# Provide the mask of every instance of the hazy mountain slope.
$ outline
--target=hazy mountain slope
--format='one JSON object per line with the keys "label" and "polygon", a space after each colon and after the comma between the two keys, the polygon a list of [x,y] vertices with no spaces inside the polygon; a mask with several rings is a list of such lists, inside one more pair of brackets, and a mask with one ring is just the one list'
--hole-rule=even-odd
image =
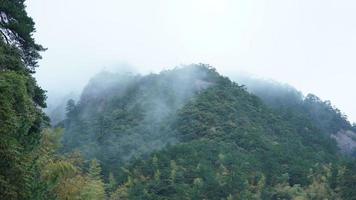
{"label": "hazy mountain slope", "polygon": [[325,134],[333,138],[335,138],[342,153],[349,155],[354,155],[356,151],[352,148],[356,143],[356,139],[345,134],[347,132],[355,132],[355,126],[351,125],[346,116],[338,109],[332,105],[330,101],[324,101],[311,93],[304,97],[303,94],[294,88],[288,85],[279,83],[274,81],[258,79],[245,76],[238,76],[233,79],[244,84],[249,92],[261,98],[264,103],[286,117],[293,118],[297,121],[301,119],[308,119],[311,123]]}
{"label": "hazy mountain slope", "polygon": [[176,135],[176,131],[169,126],[176,116],[176,111],[182,107],[190,99],[197,93],[213,84],[218,74],[215,72],[203,66],[197,66],[195,67],[189,67],[143,76],[137,76],[128,74],[122,75],[106,73],[102,73],[93,79],[84,90],[78,104],[68,106],[68,117],[64,124],[65,129],[64,144],[67,151],[77,149],[84,153],[87,158],[91,158],[96,157],[102,161],[105,172],[114,170],[118,166],[131,158],[146,154],[154,150],[160,149],[169,144],[174,144],[178,142]]}
{"label": "hazy mountain slope", "polygon": [[[204,65],[192,65],[145,76],[140,76],[129,74],[120,74],[102,73],[93,78],[84,90],[78,102],[69,101],[67,105],[67,118],[62,124],[65,128],[63,152],[78,150],[88,159],[96,158],[100,160],[105,177],[112,172],[118,184],[116,190],[111,190],[111,199],[260,199],[297,198],[314,194],[321,195],[320,198],[332,198],[337,199],[340,195],[335,188],[344,186],[345,191],[350,191],[349,183],[340,182],[340,177],[344,177],[343,161],[338,152],[335,140],[325,133],[323,129],[330,129],[328,121],[316,122],[320,115],[315,115],[313,119],[309,114],[318,112],[305,113],[306,108],[315,108],[313,96],[303,99],[297,91],[289,90],[293,93],[288,100],[280,99],[284,106],[271,105],[262,95],[260,98],[248,92],[245,88],[220,75],[211,67]],[[326,110],[327,114],[334,113],[338,117],[336,110]],[[269,98],[279,98],[277,94]],[[315,188],[322,188],[319,193]],[[320,102],[323,109],[324,103]],[[281,94],[281,98],[287,97]]]}
{"label": "hazy mountain slope", "polygon": [[[255,96],[250,94],[241,87],[224,77],[220,77],[216,84],[202,92],[190,101],[178,112],[178,116],[173,124],[181,143],[177,145],[155,153],[149,160],[138,159],[134,164],[127,167],[128,171],[124,170],[128,182],[123,183],[131,186],[125,188],[129,194],[129,199],[217,199],[231,197],[241,199],[252,199],[253,193],[257,191],[261,192],[285,181],[291,185],[298,184],[304,186],[309,184],[308,176],[310,169],[314,168],[316,163],[327,163],[336,161],[336,147],[332,140],[314,127],[307,121],[298,122],[302,128],[296,129],[293,121],[283,117],[268,108]],[[259,189],[257,184],[263,184]],[[269,198],[270,193],[264,198]]]}

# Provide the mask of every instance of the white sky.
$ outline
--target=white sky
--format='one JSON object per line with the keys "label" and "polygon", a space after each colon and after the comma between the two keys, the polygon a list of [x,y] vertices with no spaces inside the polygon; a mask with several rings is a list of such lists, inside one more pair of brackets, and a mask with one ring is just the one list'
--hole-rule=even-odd
{"label": "white sky", "polygon": [[352,0],[149,0],[27,0],[28,12],[35,19],[37,31],[35,35],[37,41],[48,48],[43,57],[36,75],[40,84],[51,93],[75,90],[81,88],[93,74],[104,68],[110,68],[125,63],[135,66],[140,73],[156,72],[164,68],[170,68],[180,64],[207,63],[217,68],[219,72],[227,76],[243,71],[290,84],[305,93],[313,93],[324,99],[329,100],[349,116],[350,120],[356,122],[356,1]]}

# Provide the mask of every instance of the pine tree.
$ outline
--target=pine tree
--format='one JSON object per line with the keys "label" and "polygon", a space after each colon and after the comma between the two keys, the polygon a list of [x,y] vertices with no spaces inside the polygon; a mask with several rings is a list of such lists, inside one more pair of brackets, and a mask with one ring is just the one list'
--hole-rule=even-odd
{"label": "pine tree", "polygon": [[110,172],[109,175],[107,187],[107,191],[108,189],[109,193],[113,193],[117,187],[117,181],[116,181],[114,176],[112,172]]}
{"label": "pine tree", "polygon": [[104,183],[101,177],[101,168],[99,162],[95,159],[93,159],[90,164],[89,170],[88,173],[88,179],[86,184],[83,189],[81,196],[83,199],[90,200],[104,200],[106,196],[105,194],[105,190]]}
{"label": "pine tree", "polygon": [[89,167],[88,175],[91,179],[96,180],[100,180],[101,178],[101,168],[99,162],[97,161],[99,160],[93,159],[90,164],[90,169]]}
{"label": "pine tree", "polygon": [[37,62],[41,57],[39,51],[45,50],[43,47],[35,42],[31,34],[35,31],[34,23],[32,19],[27,15],[25,8],[24,0],[0,0],[0,35],[2,40],[6,42],[6,45],[12,46],[16,46],[23,61],[26,67],[28,72],[33,73],[35,72],[34,68],[37,67]]}

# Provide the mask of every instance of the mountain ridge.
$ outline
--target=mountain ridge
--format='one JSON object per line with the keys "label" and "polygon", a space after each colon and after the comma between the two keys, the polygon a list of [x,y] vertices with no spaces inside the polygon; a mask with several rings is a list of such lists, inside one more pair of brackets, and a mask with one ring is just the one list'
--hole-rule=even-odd
{"label": "mountain ridge", "polygon": [[[68,106],[67,118],[63,123],[65,130],[63,142],[65,151],[80,150],[87,159],[100,159],[104,174],[113,173],[120,185],[114,195],[132,199],[151,199],[214,198],[218,196],[225,198],[231,196],[238,199],[253,198],[251,188],[255,183],[248,181],[257,175],[257,181],[264,185],[257,198],[271,199],[275,198],[273,191],[282,184],[306,188],[311,187],[310,170],[319,170],[320,166],[325,166],[329,170],[336,170],[332,165],[343,161],[335,140],[321,130],[320,126],[329,122],[316,123],[319,115],[313,118],[305,114],[305,105],[292,107],[288,104],[278,107],[268,105],[264,99],[248,92],[246,88],[217,73],[215,69],[207,65],[200,64],[177,68],[160,73],[120,79],[124,84],[101,88],[90,84],[102,82],[95,81],[89,84],[78,103],[71,102]],[[330,107],[315,96],[308,96],[306,106],[320,105]],[[343,118],[337,110],[326,110],[338,117],[333,125],[324,128],[342,126]],[[172,168],[186,169],[181,172],[180,182],[172,182]],[[240,166],[244,170],[232,179],[220,178],[224,175],[234,173]],[[331,188],[326,188],[329,196],[335,193]],[[200,166],[211,172],[200,171]],[[93,88],[95,96],[88,95]],[[196,183],[202,187],[197,192]],[[167,185],[171,189],[162,192]],[[164,182],[171,179],[170,184]],[[229,158],[223,162],[225,156]],[[216,161],[221,165],[214,165]],[[152,190],[152,186],[159,190]]]}

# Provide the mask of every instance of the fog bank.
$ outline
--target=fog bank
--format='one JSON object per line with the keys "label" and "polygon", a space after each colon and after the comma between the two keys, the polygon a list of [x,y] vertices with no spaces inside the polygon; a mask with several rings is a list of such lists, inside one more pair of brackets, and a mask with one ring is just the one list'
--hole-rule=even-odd
{"label": "fog bank", "polygon": [[352,121],[356,121],[356,93],[352,92],[356,84],[355,73],[356,32],[355,17],[356,2],[351,0],[331,1],[284,0],[266,1],[199,0],[162,1],[158,0],[149,1],[135,0],[131,1],[113,0],[96,1],[92,0],[51,0],[32,0],[27,2],[29,14],[33,17],[37,27],[36,40],[49,49],[44,54],[36,77],[41,85],[49,91],[49,96],[54,91],[71,91],[83,87],[92,75],[105,68],[114,66],[123,62],[133,64],[142,73],[155,72],[181,64],[200,63],[208,63],[218,69],[222,74],[230,76],[242,70],[265,78],[269,78],[289,84],[306,93],[313,93],[324,99],[328,99],[348,115]]}

